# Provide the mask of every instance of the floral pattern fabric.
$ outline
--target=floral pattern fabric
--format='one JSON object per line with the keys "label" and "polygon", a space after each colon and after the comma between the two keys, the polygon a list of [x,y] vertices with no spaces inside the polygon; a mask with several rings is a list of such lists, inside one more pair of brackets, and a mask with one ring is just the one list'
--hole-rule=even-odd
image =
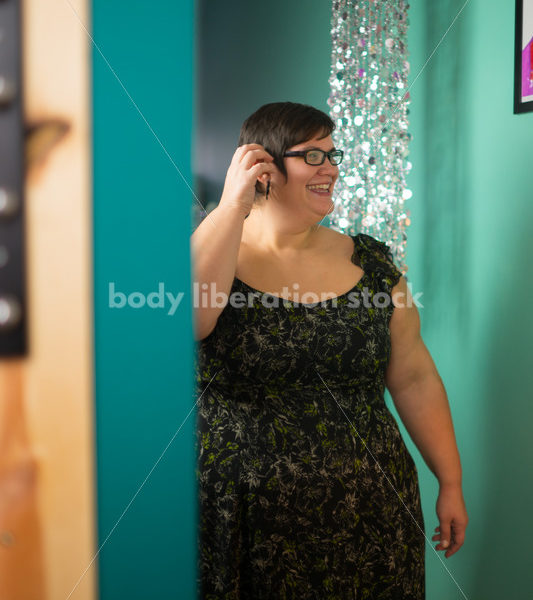
{"label": "floral pattern fabric", "polygon": [[363,268],[364,276],[348,293],[315,305],[284,301],[235,279],[230,293],[240,292],[241,306],[227,304],[210,335],[197,343],[196,376],[198,405],[196,449],[199,514],[198,535],[198,587],[201,600],[316,600],[420,600],[425,597],[424,568],[424,527],[416,466],[402,439],[398,425],[384,401],[385,373],[391,351],[389,324],[394,307],[389,294],[401,275],[386,244],[364,233],[352,237],[355,246],[351,261]]}

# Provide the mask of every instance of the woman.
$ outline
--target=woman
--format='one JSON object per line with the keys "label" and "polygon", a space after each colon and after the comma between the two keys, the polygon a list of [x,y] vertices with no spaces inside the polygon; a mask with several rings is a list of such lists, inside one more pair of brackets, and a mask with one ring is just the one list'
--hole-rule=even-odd
{"label": "woman", "polygon": [[328,115],[309,106],[288,102],[263,105],[244,122],[218,207],[203,220],[191,238],[199,304],[195,302],[195,325],[198,342],[198,402],[199,562],[200,596],[207,599],[357,598],[417,600],[424,598],[424,567],[425,537],[416,466],[402,439],[397,424],[384,402],[385,384],[406,427],[440,485],[437,507],[436,548],[451,556],[462,546],[468,518],[462,494],[461,469],[446,393],[432,359],[421,338],[418,313],[404,279],[394,264],[387,245],[367,235],[347,236],[319,224],[333,208],[332,197],[342,153],[335,149],[331,134],[335,127]]}

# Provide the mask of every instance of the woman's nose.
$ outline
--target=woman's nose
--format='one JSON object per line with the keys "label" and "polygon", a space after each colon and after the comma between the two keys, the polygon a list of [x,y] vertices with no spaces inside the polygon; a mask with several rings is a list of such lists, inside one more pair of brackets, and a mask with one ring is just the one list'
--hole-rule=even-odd
{"label": "woman's nose", "polygon": [[332,165],[327,156],[324,162],[319,168],[319,173],[337,174],[339,170],[337,165]]}

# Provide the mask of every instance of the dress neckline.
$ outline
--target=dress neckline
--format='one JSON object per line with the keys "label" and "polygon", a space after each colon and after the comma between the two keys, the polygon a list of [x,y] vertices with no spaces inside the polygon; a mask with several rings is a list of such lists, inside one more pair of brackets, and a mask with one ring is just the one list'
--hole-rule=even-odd
{"label": "dress neckline", "polygon": [[[306,307],[315,307],[335,300],[335,301],[345,297],[359,287],[362,282],[367,276],[367,271],[363,269],[363,273],[359,280],[346,292],[337,296],[328,298],[319,302],[309,303],[296,302],[258,289],[251,286],[235,276],[233,281],[237,281],[245,287],[255,292],[281,300],[290,304]],[[358,241],[360,234],[354,236],[350,235],[354,245],[353,252],[351,256],[351,263],[356,264],[353,260],[357,253],[358,247]],[[362,267],[361,265],[355,265]]]}

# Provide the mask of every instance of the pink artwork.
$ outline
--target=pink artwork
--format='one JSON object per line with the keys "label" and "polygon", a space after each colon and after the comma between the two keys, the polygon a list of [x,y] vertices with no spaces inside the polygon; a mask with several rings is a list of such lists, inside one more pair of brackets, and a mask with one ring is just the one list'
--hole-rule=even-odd
{"label": "pink artwork", "polygon": [[525,47],[522,52],[522,97],[525,97],[533,95],[533,36]]}
{"label": "pink artwork", "polygon": [[515,0],[515,49],[514,82],[514,114],[520,113],[533,112],[533,0]]}

